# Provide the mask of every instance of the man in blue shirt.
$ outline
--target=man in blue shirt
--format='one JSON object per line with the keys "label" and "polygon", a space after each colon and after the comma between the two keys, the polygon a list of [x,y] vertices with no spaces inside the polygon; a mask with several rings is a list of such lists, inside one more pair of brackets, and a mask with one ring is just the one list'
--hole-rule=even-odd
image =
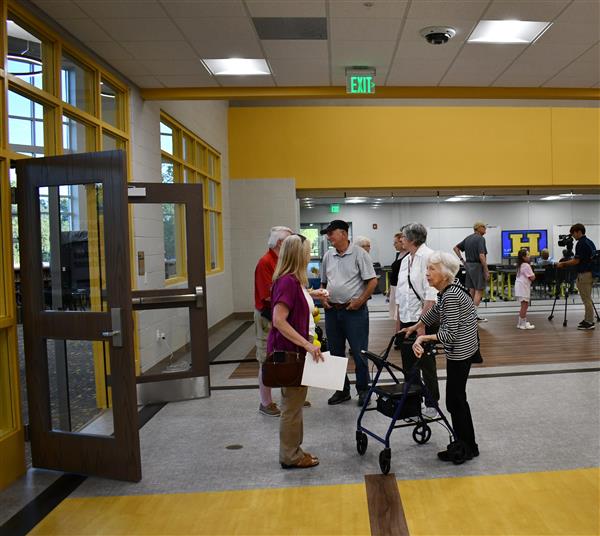
{"label": "man in blue shirt", "polygon": [[579,293],[585,308],[585,315],[584,319],[578,326],[578,330],[591,330],[595,329],[593,310],[592,293],[593,280],[591,259],[595,252],[595,246],[593,242],[585,236],[586,230],[584,225],[580,223],[575,223],[570,229],[570,234],[577,242],[575,249],[575,255],[573,259],[557,263],[557,268],[561,269],[570,266],[576,266],[577,277],[576,284]]}

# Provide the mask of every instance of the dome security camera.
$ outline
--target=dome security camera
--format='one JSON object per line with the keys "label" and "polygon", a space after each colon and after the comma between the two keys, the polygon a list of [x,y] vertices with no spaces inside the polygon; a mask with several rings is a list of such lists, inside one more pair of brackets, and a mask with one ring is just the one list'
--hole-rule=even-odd
{"label": "dome security camera", "polygon": [[436,45],[441,45],[445,44],[456,35],[456,29],[449,27],[444,27],[433,26],[424,28],[420,31],[420,35],[426,39],[429,44]]}

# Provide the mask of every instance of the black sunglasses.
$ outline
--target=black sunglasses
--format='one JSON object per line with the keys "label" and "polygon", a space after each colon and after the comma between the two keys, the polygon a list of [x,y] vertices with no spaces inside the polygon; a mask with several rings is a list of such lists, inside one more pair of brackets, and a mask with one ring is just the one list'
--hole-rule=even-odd
{"label": "black sunglasses", "polygon": [[301,239],[301,243],[304,243],[306,239],[307,238],[303,235],[296,233],[294,233],[293,236],[297,236]]}

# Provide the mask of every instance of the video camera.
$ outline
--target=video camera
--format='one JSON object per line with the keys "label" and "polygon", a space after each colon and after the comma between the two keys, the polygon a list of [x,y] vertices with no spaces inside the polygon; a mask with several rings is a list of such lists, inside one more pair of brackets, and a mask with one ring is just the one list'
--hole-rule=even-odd
{"label": "video camera", "polygon": [[573,237],[569,234],[565,234],[563,235],[559,235],[558,246],[566,248],[569,252],[573,250],[574,241]]}

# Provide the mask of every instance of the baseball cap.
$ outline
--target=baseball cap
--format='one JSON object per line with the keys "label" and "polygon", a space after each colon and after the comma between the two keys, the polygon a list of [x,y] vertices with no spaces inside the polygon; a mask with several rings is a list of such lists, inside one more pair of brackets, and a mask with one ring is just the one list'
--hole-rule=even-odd
{"label": "baseball cap", "polygon": [[329,233],[335,230],[335,229],[339,229],[343,230],[347,232],[349,228],[348,224],[345,221],[341,220],[334,220],[330,222],[330,223],[326,228],[321,230],[320,233],[322,235]]}

